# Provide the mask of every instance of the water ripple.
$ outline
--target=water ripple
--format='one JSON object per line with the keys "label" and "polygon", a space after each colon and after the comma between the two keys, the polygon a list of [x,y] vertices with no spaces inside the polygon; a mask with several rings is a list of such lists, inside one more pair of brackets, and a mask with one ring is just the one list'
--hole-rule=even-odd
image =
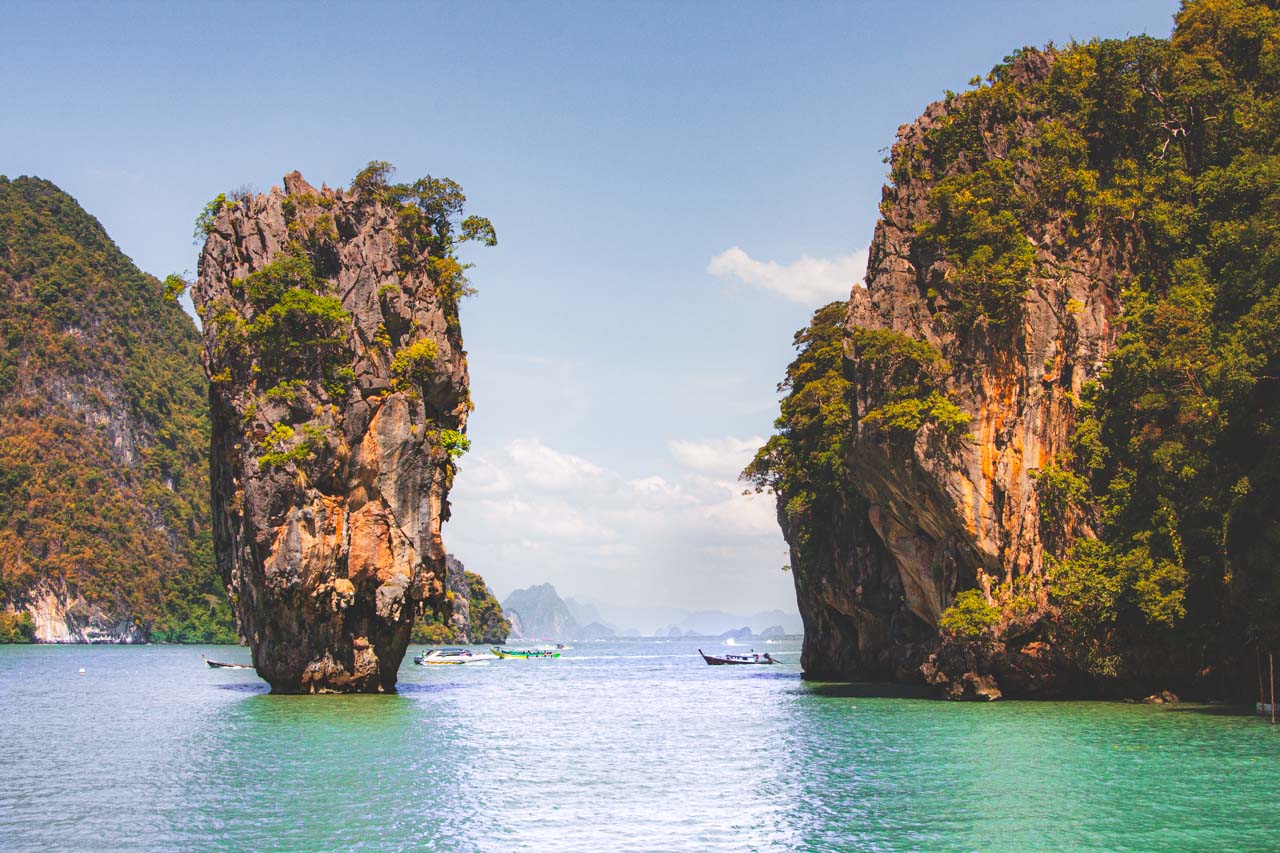
{"label": "water ripple", "polygon": [[[483,851],[816,851],[926,849],[1268,849],[1277,846],[1274,782],[1280,763],[1280,736],[1249,716],[1101,703],[947,704],[918,699],[887,686],[803,684],[794,663],[778,667],[705,667],[692,642],[630,641],[573,649],[558,660],[504,661],[485,667],[405,667],[395,696],[272,696],[252,672],[204,668],[197,648],[0,648],[0,768],[9,784],[0,789],[0,847],[15,849],[311,850],[315,849]],[[794,662],[795,644],[770,651]]]}

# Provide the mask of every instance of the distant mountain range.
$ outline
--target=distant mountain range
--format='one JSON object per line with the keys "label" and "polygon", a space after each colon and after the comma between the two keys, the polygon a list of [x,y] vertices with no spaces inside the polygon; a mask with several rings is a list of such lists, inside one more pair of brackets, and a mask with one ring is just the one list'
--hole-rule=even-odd
{"label": "distant mountain range", "polygon": [[755,634],[761,634],[769,628],[776,626],[782,628],[784,634],[799,634],[803,632],[803,625],[798,613],[789,614],[781,610],[775,609],[768,611],[763,611],[745,616],[718,610],[706,610],[692,613],[679,622],[670,624],[660,633],[669,634],[669,627],[679,627],[685,635],[714,636],[746,626]]}
{"label": "distant mountain range", "polygon": [[[799,615],[776,609],[746,615],[717,610],[690,611],[667,608],[628,609],[574,597],[561,598],[552,584],[545,583],[513,591],[502,603],[503,612],[512,624],[511,639],[594,640],[631,636],[770,636],[801,634],[803,629]],[[667,620],[655,628],[646,630],[635,626],[655,623]]]}

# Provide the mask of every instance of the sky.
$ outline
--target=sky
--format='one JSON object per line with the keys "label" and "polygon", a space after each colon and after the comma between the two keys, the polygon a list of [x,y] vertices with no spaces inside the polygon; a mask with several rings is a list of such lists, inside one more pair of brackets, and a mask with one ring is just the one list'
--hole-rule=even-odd
{"label": "sky", "polygon": [[461,183],[472,211],[492,219],[500,245],[466,251],[477,293],[461,309],[476,409],[468,426],[474,449],[460,462],[445,543],[503,597],[514,588],[550,581],[563,594],[609,607],[795,611],[795,598],[770,495],[746,496],[735,476],[770,432],[793,334],[821,304],[846,297],[864,271],[886,167],[883,161],[897,128],[1019,46],[1170,32],[1176,1],[758,3],[754,2],[220,3],[8,3],[4,7],[5,51],[0,53],[0,174],[46,177],[76,197],[141,268],[158,276],[197,269],[194,216],[217,193],[246,185],[263,192],[295,168],[314,184],[345,185],[369,159],[392,161],[403,181],[429,174]]}

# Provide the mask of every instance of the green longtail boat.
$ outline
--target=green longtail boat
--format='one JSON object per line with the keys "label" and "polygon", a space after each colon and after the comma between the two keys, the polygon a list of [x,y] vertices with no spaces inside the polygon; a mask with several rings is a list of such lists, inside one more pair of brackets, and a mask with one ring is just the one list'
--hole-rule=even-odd
{"label": "green longtail boat", "polygon": [[497,647],[491,647],[491,651],[500,658],[516,658],[523,659],[546,658],[559,658],[561,653],[559,650],[545,649],[516,649],[504,650]]}

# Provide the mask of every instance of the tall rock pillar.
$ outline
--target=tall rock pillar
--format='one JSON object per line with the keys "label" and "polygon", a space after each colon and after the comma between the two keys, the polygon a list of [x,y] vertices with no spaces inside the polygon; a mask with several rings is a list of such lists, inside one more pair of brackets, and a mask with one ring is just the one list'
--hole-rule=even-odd
{"label": "tall rock pillar", "polygon": [[465,424],[471,404],[456,303],[467,285],[451,249],[457,241],[476,237],[493,242],[487,219],[460,220],[463,198],[455,183],[427,178],[410,185],[387,185],[387,164],[371,164],[348,190],[314,189],[295,171],[264,195],[211,202],[201,220],[205,242],[192,295],[203,322],[204,360],[211,380],[213,513],[217,561],[258,672],[278,692],[392,692],[415,618],[425,603],[443,594],[446,568],[440,523],[448,518],[454,456],[466,449]]}

